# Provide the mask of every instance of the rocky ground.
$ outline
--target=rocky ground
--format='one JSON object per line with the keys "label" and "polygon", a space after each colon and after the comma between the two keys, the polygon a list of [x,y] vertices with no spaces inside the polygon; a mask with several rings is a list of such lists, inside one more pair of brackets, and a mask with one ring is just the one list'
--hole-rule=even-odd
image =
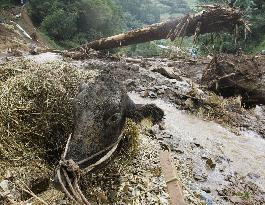
{"label": "rocky ground", "polygon": [[[126,84],[130,97],[137,103],[154,103],[165,111],[165,119],[160,125],[154,126],[146,121],[136,126],[138,135],[137,146],[131,146],[126,148],[122,146],[112,161],[103,168],[92,173],[83,173],[81,186],[88,199],[94,204],[170,204],[165,182],[159,162],[159,152],[166,148],[170,148],[179,179],[182,186],[187,204],[258,204],[264,204],[265,198],[265,171],[264,135],[265,110],[264,106],[246,109],[241,106],[240,97],[225,99],[210,92],[200,85],[200,79],[211,58],[201,58],[197,59],[185,58],[164,59],[156,58],[142,59],[120,58],[94,53],[87,60],[75,60],[52,53],[45,53],[33,56],[28,54],[27,48],[21,52],[22,57],[18,57],[13,53],[8,53],[8,47],[1,46],[0,61],[1,65],[8,61],[12,63],[20,59],[33,61],[38,64],[51,63],[56,60],[81,69],[99,72],[107,70]],[[69,204],[62,193],[54,189],[51,182],[53,167],[43,165],[41,161],[37,165],[41,172],[46,169],[44,180],[40,183],[48,183],[44,190],[38,191],[33,188],[25,195],[26,188],[20,180],[29,170],[17,168],[12,170],[7,169],[2,171],[0,185],[0,204]],[[22,42],[23,47],[28,45],[20,35],[15,33],[4,25],[0,26],[6,32],[11,32],[14,38]],[[4,39],[5,35],[1,32],[0,37]],[[42,178],[37,176],[37,181]],[[44,171],[40,176],[44,177]]]}
{"label": "rocky ground", "polygon": [[177,169],[182,177],[184,187],[189,187],[193,195],[204,199],[207,204],[262,204],[264,200],[264,144],[264,107],[260,106],[249,110],[242,108],[238,98],[224,99],[214,95],[201,87],[195,82],[198,82],[207,59],[198,59],[198,62],[188,59],[174,61],[165,59],[147,59],[142,61],[142,63],[132,63],[125,59],[117,62],[96,59],[84,63],[82,67],[97,67],[98,64],[104,69],[108,69],[125,82],[128,88],[132,92],[130,97],[139,103],[155,103],[166,112],[165,121],[163,125],[153,127],[149,132],[149,136],[158,141],[162,147],[165,145],[170,147],[174,156],[178,163]]}

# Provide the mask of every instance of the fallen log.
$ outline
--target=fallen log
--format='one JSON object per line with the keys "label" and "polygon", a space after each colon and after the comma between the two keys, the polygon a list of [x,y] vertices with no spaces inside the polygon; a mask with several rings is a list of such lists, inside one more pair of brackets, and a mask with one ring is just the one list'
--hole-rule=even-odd
{"label": "fallen log", "polygon": [[205,71],[202,78],[202,83],[209,89],[225,97],[238,96],[242,96],[242,101],[245,105],[250,106],[261,104],[265,104],[265,70],[264,57],[251,57],[243,55],[221,55],[213,58],[208,67]]}
{"label": "fallen log", "polygon": [[125,46],[157,40],[171,38],[169,39],[173,40],[178,37],[190,36],[208,33],[224,31],[231,31],[237,25],[241,25],[245,23],[242,19],[242,13],[238,10],[231,8],[216,6],[211,7],[207,7],[207,9],[198,13],[191,15],[186,15],[185,17],[161,23],[151,25],[144,28],[135,30],[110,37],[99,39],[83,45],[76,49],[72,49],[69,51],[82,51],[87,53],[89,49],[100,50],[115,48]]}

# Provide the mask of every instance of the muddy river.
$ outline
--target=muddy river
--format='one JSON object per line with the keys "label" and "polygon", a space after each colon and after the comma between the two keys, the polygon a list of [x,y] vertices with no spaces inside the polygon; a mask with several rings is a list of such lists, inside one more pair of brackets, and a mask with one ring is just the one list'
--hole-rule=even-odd
{"label": "muddy river", "polygon": [[[245,176],[251,181],[258,185],[263,193],[265,190],[265,140],[257,134],[251,131],[246,131],[242,132],[237,135],[230,131],[226,128],[214,122],[207,121],[191,115],[183,111],[176,109],[175,106],[160,99],[141,98],[137,93],[130,93],[130,97],[137,103],[154,103],[165,111],[164,127],[162,132],[157,131],[156,134],[159,139],[170,146],[176,157],[185,161],[192,160],[192,174],[204,190],[207,186],[207,192],[211,192],[215,195],[216,190],[231,183],[228,178],[236,173],[236,175]],[[212,169],[208,167],[212,165]]]}

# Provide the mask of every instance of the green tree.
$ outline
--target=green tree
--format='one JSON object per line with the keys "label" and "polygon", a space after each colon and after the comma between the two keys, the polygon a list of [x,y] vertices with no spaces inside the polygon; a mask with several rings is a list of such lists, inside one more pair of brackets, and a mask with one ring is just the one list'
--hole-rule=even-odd
{"label": "green tree", "polygon": [[29,3],[29,8],[31,16],[36,25],[41,27],[42,30],[51,38],[62,46],[67,47],[75,46],[85,41],[110,35],[121,32],[124,25],[122,19],[122,14],[119,8],[113,4],[112,0],[46,0],[48,1],[31,0]]}
{"label": "green tree", "polygon": [[77,23],[78,15],[75,13],[68,13],[61,9],[54,12],[46,17],[41,24],[42,29],[50,36],[52,36],[55,40],[60,41],[68,40],[72,38],[76,33],[78,31],[77,27]]}

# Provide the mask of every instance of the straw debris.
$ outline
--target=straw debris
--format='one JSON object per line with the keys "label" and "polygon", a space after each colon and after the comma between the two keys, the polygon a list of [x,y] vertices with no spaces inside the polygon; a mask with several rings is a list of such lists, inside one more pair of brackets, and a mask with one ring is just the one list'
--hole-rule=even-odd
{"label": "straw debris", "polygon": [[[49,184],[49,175],[51,175],[52,165],[58,160],[67,137],[72,131],[73,123],[72,100],[78,92],[78,88],[81,81],[92,81],[96,74],[96,71],[89,71],[78,69],[67,63],[55,62],[38,65],[34,61],[21,60],[5,63],[0,65],[0,153],[1,160],[0,165],[0,180],[6,179],[6,173],[11,172],[13,177],[23,180],[31,188],[38,183],[44,185],[47,181],[46,188]],[[42,186],[39,191],[45,190]]]}

